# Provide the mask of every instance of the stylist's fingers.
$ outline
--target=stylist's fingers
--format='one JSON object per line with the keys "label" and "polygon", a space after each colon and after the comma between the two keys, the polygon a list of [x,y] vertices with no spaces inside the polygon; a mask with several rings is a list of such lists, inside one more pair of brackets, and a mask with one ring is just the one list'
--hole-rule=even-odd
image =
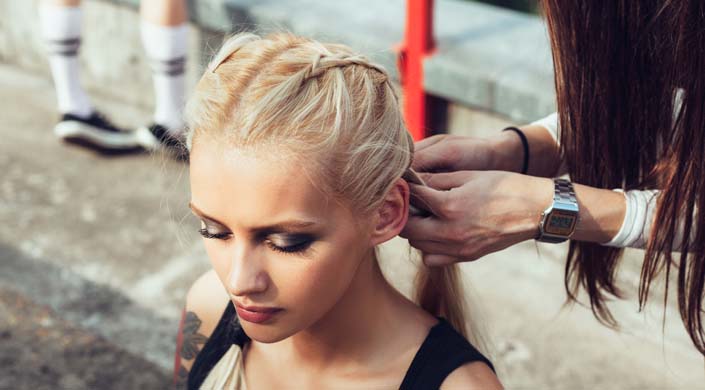
{"label": "stylist's fingers", "polygon": [[462,246],[458,244],[421,239],[408,239],[409,243],[412,247],[417,249],[425,253],[430,254],[439,254],[451,256],[456,257],[461,257],[460,255]]}
{"label": "stylist's fingers", "polygon": [[448,225],[433,217],[426,217],[426,218],[410,216],[404,228],[400,233],[400,236],[411,241],[432,240],[440,241],[445,239],[444,233]]}
{"label": "stylist's fingers", "polygon": [[440,215],[441,207],[446,201],[447,197],[447,193],[425,186],[412,184],[409,184],[410,192],[410,203],[417,208],[428,211],[432,214],[436,215]]}
{"label": "stylist's fingers", "polygon": [[441,266],[445,266],[453,264],[462,261],[462,260],[452,256],[436,254],[423,254],[423,264],[429,267]]}
{"label": "stylist's fingers", "polygon": [[414,149],[416,152],[420,151],[441,141],[445,138],[446,138],[446,135],[441,134],[439,135],[434,135],[430,137],[426,138],[414,143]]}
{"label": "stylist's fingers", "polygon": [[[417,171],[444,171],[453,170],[459,159],[458,151],[460,147],[454,143],[447,140],[444,135],[439,135],[420,142],[428,142],[420,147],[416,147],[412,164],[412,168]],[[437,139],[433,138],[440,137]]]}
{"label": "stylist's fingers", "polygon": [[458,172],[438,173],[425,173],[420,176],[427,186],[440,191],[445,191],[462,186],[472,179],[472,172],[468,171],[456,171]]}

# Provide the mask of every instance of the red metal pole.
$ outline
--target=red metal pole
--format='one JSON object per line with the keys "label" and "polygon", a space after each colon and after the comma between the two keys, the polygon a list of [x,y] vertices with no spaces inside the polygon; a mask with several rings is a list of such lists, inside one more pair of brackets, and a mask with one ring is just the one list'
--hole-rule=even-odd
{"label": "red metal pole", "polygon": [[434,50],[433,29],[433,0],[407,0],[407,8],[405,34],[399,57],[399,67],[404,97],[404,112],[408,129],[416,141],[424,138],[427,132],[427,123],[426,96],[423,81],[423,59]]}

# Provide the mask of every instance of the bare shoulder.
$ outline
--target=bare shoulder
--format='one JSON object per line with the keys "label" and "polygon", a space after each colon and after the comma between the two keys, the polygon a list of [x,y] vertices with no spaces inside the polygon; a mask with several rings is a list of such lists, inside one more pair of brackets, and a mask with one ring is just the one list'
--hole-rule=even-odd
{"label": "bare shoulder", "polygon": [[210,270],[203,274],[193,283],[188,292],[177,341],[175,368],[178,367],[175,373],[175,381],[178,388],[185,386],[190,369],[197,356],[215,329],[229,301],[228,296],[222,284],[214,271]]}
{"label": "bare shoulder", "polygon": [[482,362],[473,362],[461,366],[454,370],[444,381],[440,388],[444,390],[463,389],[468,390],[472,389],[493,390],[501,390],[503,387],[498,378],[488,365]]}
{"label": "bare shoulder", "polygon": [[199,277],[192,285],[187,293],[185,310],[196,314],[203,323],[203,330],[209,334],[213,331],[225,309],[229,301],[227,293],[215,271],[211,269]]}

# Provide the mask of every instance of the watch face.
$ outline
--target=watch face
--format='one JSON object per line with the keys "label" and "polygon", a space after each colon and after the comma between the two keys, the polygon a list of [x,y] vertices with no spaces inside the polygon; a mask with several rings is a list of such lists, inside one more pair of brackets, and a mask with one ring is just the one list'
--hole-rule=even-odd
{"label": "watch face", "polygon": [[571,235],[574,229],[577,216],[573,213],[566,212],[559,210],[553,210],[547,217],[543,228],[546,233],[567,237],[567,236]]}

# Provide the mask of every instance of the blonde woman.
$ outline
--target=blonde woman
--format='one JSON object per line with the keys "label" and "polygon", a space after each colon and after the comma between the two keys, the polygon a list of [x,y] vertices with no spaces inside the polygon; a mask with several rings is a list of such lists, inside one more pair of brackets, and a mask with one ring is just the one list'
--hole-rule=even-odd
{"label": "blonde woman", "polygon": [[461,293],[456,268],[420,268],[414,303],[389,284],[378,266],[376,246],[400,234],[409,214],[409,180],[415,180],[410,168],[414,145],[403,123],[396,95],[384,70],[344,46],[321,43],[288,34],[276,34],[263,39],[248,33],[229,38],[204,74],[187,106],[192,197],[190,207],[199,219],[206,249],[214,269],[194,283],[188,295],[177,360],[179,380],[190,388],[225,389],[296,389],[392,388],[413,389],[452,388],[492,390],[502,388],[489,362],[468,340],[467,320],[458,299]]}

